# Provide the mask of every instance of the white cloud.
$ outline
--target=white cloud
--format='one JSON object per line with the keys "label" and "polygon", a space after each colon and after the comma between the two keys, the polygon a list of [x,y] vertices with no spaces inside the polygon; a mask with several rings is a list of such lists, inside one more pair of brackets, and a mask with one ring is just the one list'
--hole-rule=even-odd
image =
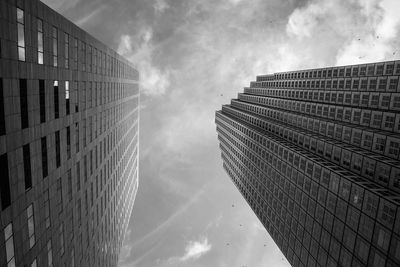
{"label": "white cloud", "polygon": [[83,27],[81,26],[87,23],[87,22],[91,20],[96,16],[100,14],[100,13],[108,6],[104,4],[102,5],[101,5],[96,8],[91,12],[75,22],[78,26]]}
{"label": "white cloud", "polygon": [[166,0],[155,0],[155,4],[154,2],[153,7],[157,13],[162,13],[167,9],[170,7]]}
{"label": "white cloud", "polygon": [[396,38],[399,30],[400,18],[397,11],[400,10],[400,1],[396,0],[368,1],[364,0],[359,0],[361,11],[366,17],[366,30],[356,37],[350,35],[349,39],[339,52],[336,59],[338,65],[352,64],[355,62],[368,62],[386,60],[392,59],[398,45]]}
{"label": "white cloud", "polygon": [[209,244],[207,236],[198,241],[189,241],[185,249],[185,254],[181,257],[179,259],[180,261],[195,260],[199,258],[211,250],[212,246],[213,245]]}
{"label": "white cloud", "polygon": [[[305,6],[295,9],[289,17],[286,27],[286,31],[289,37],[295,37],[303,42],[317,49],[329,49],[329,51],[325,51],[325,55],[329,52],[334,53],[336,65],[342,65],[394,59],[393,54],[399,43],[396,39],[399,30],[400,18],[397,13],[400,8],[400,1],[396,0],[332,0],[328,1],[312,0]],[[311,55],[316,58],[316,54]],[[303,58],[302,54],[299,58]]]}
{"label": "white cloud", "polygon": [[81,0],[67,0],[69,1],[61,0],[42,0],[42,2],[61,13],[66,11],[66,10],[74,8],[80,1]]}
{"label": "white cloud", "polygon": [[170,84],[170,72],[167,70],[161,70],[152,64],[152,61],[154,50],[152,43],[152,37],[153,33],[151,28],[143,27],[135,36],[127,35],[121,35],[120,42],[117,52],[129,59],[138,68],[140,75],[141,92],[147,95],[163,95],[166,91]]}

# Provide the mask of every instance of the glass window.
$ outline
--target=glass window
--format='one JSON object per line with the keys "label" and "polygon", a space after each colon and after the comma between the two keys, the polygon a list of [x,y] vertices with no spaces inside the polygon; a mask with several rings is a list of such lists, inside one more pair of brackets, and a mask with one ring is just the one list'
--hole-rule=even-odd
{"label": "glass window", "polygon": [[53,51],[53,66],[56,67],[58,66],[58,29],[55,27],[53,27],[52,32]]}
{"label": "glass window", "polygon": [[5,126],[5,119],[4,106],[4,102],[3,85],[3,81],[0,77],[0,136],[3,135],[5,135],[6,131]]}
{"label": "glass window", "polygon": [[38,55],[38,64],[42,64],[44,63],[43,56],[44,52],[43,45],[43,22],[41,19],[37,19],[37,23],[38,39],[38,51],[37,49]]}
{"label": "glass window", "polygon": [[48,175],[48,167],[47,150],[47,146],[46,137],[42,137],[41,140],[41,145],[42,163],[42,170],[43,178],[47,177]]}
{"label": "glass window", "polygon": [[18,8],[17,9],[17,21],[18,41],[18,59],[21,61],[25,61],[25,29],[24,16],[24,12],[22,9]]}
{"label": "glass window", "polygon": [[70,113],[70,94],[69,85],[69,81],[65,81],[65,93],[66,109],[66,114],[69,115]]}
{"label": "glass window", "polygon": [[53,94],[54,100],[54,109],[55,119],[58,119],[59,117],[59,92],[58,81],[54,81],[53,86],[54,96]]}
{"label": "glass window", "polygon": [[12,223],[9,223],[4,229],[4,237],[6,249],[6,257],[7,267],[15,267],[15,254],[13,236],[13,227]]}
{"label": "glass window", "polygon": [[56,166],[57,168],[60,167],[61,163],[61,159],[60,142],[60,131],[56,131],[55,134],[55,141],[56,157]]}
{"label": "glass window", "polygon": [[49,192],[47,189],[44,194],[45,198],[45,203],[44,207],[45,209],[45,224],[47,230],[49,228],[51,224],[50,217],[50,211],[49,196]]}
{"label": "glass window", "polygon": [[32,186],[32,182],[31,165],[30,148],[29,144],[27,144],[23,146],[23,154],[24,170],[25,186],[25,190],[30,189]]}
{"label": "glass window", "polygon": [[47,253],[48,265],[49,267],[53,267],[53,262],[52,247],[51,240],[49,240],[47,244]]}
{"label": "glass window", "polygon": [[34,215],[33,204],[30,204],[27,209],[27,217],[28,231],[28,235],[30,247],[31,249],[35,244],[35,228]]}
{"label": "glass window", "polygon": [[19,80],[20,92],[20,102],[21,122],[21,129],[24,129],[29,127],[28,107],[27,85],[27,80],[25,79],[21,79]]}
{"label": "glass window", "polygon": [[66,33],[64,33],[64,55],[65,59],[64,64],[65,62],[65,68],[69,68],[69,35]]}
{"label": "glass window", "polygon": [[7,153],[0,155],[0,178],[1,176],[0,183],[1,204],[2,210],[4,210],[10,206],[11,202],[10,183],[9,179],[8,160]]}
{"label": "glass window", "polygon": [[46,121],[46,102],[45,85],[45,81],[43,80],[39,80],[39,94],[40,102],[39,100],[40,108],[40,122],[43,123]]}

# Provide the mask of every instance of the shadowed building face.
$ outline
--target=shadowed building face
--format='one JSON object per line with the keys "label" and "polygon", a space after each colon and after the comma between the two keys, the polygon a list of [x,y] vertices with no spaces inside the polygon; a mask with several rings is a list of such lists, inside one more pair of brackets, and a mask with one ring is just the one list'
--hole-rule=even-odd
{"label": "shadowed building face", "polygon": [[0,220],[0,233],[5,238],[0,238],[0,266],[116,266],[138,187],[138,142],[139,96],[138,73],[127,60],[39,1],[25,1],[4,1],[0,1],[0,39]]}

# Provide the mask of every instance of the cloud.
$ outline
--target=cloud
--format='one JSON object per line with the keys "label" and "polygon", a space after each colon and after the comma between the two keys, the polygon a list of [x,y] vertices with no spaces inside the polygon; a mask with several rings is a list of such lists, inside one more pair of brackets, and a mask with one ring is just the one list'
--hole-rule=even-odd
{"label": "cloud", "polygon": [[209,244],[208,239],[209,238],[205,237],[198,241],[189,241],[185,249],[185,254],[181,257],[178,259],[181,261],[195,260],[199,258],[211,250],[212,246],[213,245]]}
{"label": "cloud", "polygon": [[120,54],[124,56],[136,66],[140,74],[140,78],[141,92],[146,95],[155,96],[164,94],[170,85],[170,74],[169,70],[162,70],[152,63],[154,54],[154,47],[152,44],[152,38],[153,32],[151,28],[147,27],[142,27],[134,36],[130,35],[121,35],[120,42],[117,51]]}
{"label": "cloud", "polygon": [[80,19],[79,19],[74,23],[76,24],[80,27],[81,27],[89,21],[93,19],[96,16],[102,12],[107,6],[108,5],[105,4],[101,5],[96,8],[91,12]]}
{"label": "cloud", "polygon": [[73,8],[81,1],[79,0],[67,0],[69,1],[61,0],[42,0],[42,2],[54,9],[61,13]]}
{"label": "cloud", "polygon": [[167,9],[170,7],[168,3],[167,4],[166,0],[155,0],[155,4],[154,2],[153,7],[155,9],[156,13],[162,13]]}
{"label": "cloud", "polygon": [[360,35],[350,37],[344,46],[340,50],[336,58],[337,64],[340,65],[351,64],[356,61],[365,62],[369,62],[394,59],[393,58],[399,43],[396,37],[398,34],[400,22],[400,18],[397,11],[400,10],[400,1],[394,0],[372,1],[364,1],[358,0],[361,7],[361,12],[366,18],[365,20],[366,24],[365,30]]}
{"label": "cloud", "polygon": [[[360,63],[394,59],[394,53],[400,42],[396,38],[399,30],[400,18],[397,13],[400,8],[400,2],[396,0],[336,0],[326,1],[312,0],[306,5],[295,9],[289,17],[286,27],[286,31],[289,37],[294,37],[304,43],[303,46],[308,44],[317,50],[312,56],[315,60],[319,49],[324,49],[323,58],[330,53],[335,55],[335,59],[334,64],[338,65],[355,64]],[[298,57],[304,61],[304,55],[300,53]],[[289,42],[293,45],[296,40],[292,40]],[[304,49],[312,53],[312,50]]]}

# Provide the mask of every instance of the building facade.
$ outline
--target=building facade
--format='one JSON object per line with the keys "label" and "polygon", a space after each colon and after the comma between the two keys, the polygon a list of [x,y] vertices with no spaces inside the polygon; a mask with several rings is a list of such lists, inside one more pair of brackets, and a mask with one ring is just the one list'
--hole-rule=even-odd
{"label": "building facade", "polygon": [[399,82],[400,61],[286,72],[260,76],[236,98],[216,112],[216,122],[224,168],[282,252],[293,266],[400,266],[400,86]]}
{"label": "building facade", "polygon": [[0,208],[0,266],[116,266],[138,186],[138,166],[139,74],[128,61],[38,0],[0,0]]}

